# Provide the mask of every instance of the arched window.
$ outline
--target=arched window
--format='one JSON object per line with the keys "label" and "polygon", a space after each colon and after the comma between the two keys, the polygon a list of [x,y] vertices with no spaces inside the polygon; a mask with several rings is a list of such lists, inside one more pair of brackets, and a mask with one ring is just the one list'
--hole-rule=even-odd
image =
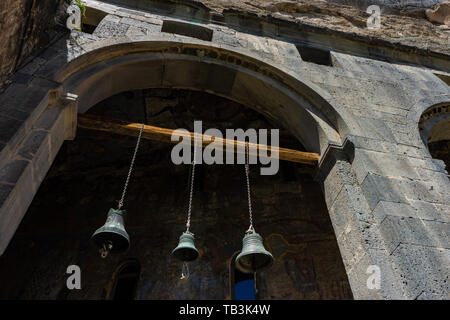
{"label": "arched window", "polygon": [[229,266],[230,272],[230,296],[232,300],[253,300],[257,299],[257,294],[256,281],[255,274],[251,274],[243,273],[236,268],[235,264],[235,260],[238,254],[239,253],[235,253],[232,258]]}
{"label": "arched window", "polygon": [[120,264],[113,276],[113,282],[112,287],[107,299],[112,300],[133,300],[135,296],[138,282],[140,274],[140,266],[137,260],[130,260]]}
{"label": "arched window", "polygon": [[422,115],[419,122],[419,127],[420,135],[424,143],[428,148],[430,153],[433,158],[442,160],[445,164],[448,170],[450,170],[450,103],[445,103],[443,104],[439,104],[427,109]]}

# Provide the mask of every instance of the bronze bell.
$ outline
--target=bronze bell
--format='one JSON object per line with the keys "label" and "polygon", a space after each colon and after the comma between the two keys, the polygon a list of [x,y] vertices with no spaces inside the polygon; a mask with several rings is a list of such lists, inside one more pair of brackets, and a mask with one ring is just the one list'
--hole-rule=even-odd
{"label": "bronze bell", "polygon": [[264,248],[263,240],[262,237],[251,228],[246,233],[243,239],[243,247],[241,253],[236,257],[235,264],[240,271],[244,273],[253,273],[267,268],[271,266],[274,259],[271,253]]}
{"label": "bronze bell", "polygon": [[124,252],[128,249],[130,244],[129,240],[129,236],[126,231],[124,225],[124,216],[126,212],[125,210],[116,210],[111,208],[108,213],[107,219],[104,225],[95,231],[91,238],[91,239],[99,248],[102,258],[104,258],[110,253],[119,253]]}
{"label": "bronze bell", "polygon": [[177,259],[184,262],[187,262],[195,260],[199,255],[199,253],[195,246],[194,241],[194,234],[188,231],[184,231],[186,232],[183,232],[179,239],[179,243],[177,247],[172,251],[172,255]]}

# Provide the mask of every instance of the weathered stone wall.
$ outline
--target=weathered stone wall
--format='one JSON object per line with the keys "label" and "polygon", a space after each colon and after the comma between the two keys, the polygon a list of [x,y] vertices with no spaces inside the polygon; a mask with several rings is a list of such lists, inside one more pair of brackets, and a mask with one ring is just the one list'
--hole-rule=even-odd
{"label": "weathered stone wall", "polygon": [[[293,2],[279,1],[254,1],[250,2],[238,1],[205,1],[194,2],[188,1],[178,3],[197,6],[206,11],[210,9],[222,12],[229,10],[237,10],[242,13],[272,14],[277,17],[289,20],[297,20],[307,25],[323,26],[350,33],[367,34],[374,38],[394,40],[405,44],[427,49],[431,48],[436,51],[446,50],[442,46],[449,38],[448,30],[442,30],[425,21],[424,9],[443,1],[436,0],[418,2],[414,1],[404,1],[392,3],[388,1],[381,0],[377,2],[371,1],[370,4],[379,4],[389,16],[383,17],[382,32],[369,32],[366,27],[367,14],[363,11],[369,3],[358,1],[334,0],[326,1],[297,1]],[[31,0],[4,0],[0,5],[1,26],[3,31],[0,37],[0,86],[4,85],[6,81],[17,68],[33,53],[49,44],[50,40],[60,36],[61,30],[55,31],[54,27],[57,22],[64,25],[61,16],[65,16],[63,5],[69,0],[45,0],[41,1]],[[117,3],[128,6],[138,5],[145,8],[144,1],[126,2],[120,1],[104,1]],[[151,5],[159,4],[158,1],[147,1]],[[357,7],[362,10],[357,10],[349,6]]]}
{"label": "weathered stone wall", "polygon": [[[100,299],[109,295],[113,273],[120,262],[129,259],[138,259],[142,270],[136,294],[136,299],[230,299],[229,268],[231,256],[241,249],[241,241],[248,224],[248,214],[244,168],[240,165],[197,165],[191,229],[196,235],[196,245],[200,251],[200,259],[190,264],[191,278],[186,281],[179,280],[182,265],[169,256],[185,226],[189,170],[189,165],[174,166],[170,160],[171,146],[143,139],[125,202],[127,213],[127,230],[131,238],[131,248],[126,254],[111,256],[104,260],[89,241],[91,234],[104,223],[107,211],[121,194],[136,139],[85,130],[79,130],[76,139],[63,146],[7,251],[0,259],[0,298],[43,299]],[[276,261],[272,267],[258,276],[259,299],[352,299],[351,292],[320,187],[312,178],[313,167],[283,162],[277,176],[260,176],[258,166],[251,166],[251,180],[255,229],[265,237],[265,245],[274,255]],[[92,108],[89,112],[104,117],[125,119],[132,122],[148,119],[149,123],[165,127],[192,124],[192,119],[203,120],[205,128],[271,128],[270,124],[259,114],[234,102],[204,93],[172,90],[147,90],[124,93],[111,98]],[[69,291],[66,286],[65,268],[71,264],[79,265],[82,273],[82,289]],[[287,132],[281,131],[282,146],[302,148]]]}
{"label": "weathered stone wall", "polygon": [[58,10],[65,0],[5,0],[0,2],[0,27],[2,31],[0,35],[0,87],[9,76],[32,54],[48,45],[50,41],[55,35],[53,28],[56,23]]}
{"label": "weathered stone wall", "polygon": [[[0,236],[2,250],[6,247],[63,139],[72,137],[66,132],[77,122],[74,118],[64,119],[65,96],[57,93],[73,92],[79,95],[78,112],[86,112],[92,105],[114,94],[125,90],[155,87],[177,87],[217,93],[259,111],[268,118],[277,120],[310,151],[320,152],[321,156],[316,177],[322,186],[326,203],[353,295],[356,299],[448,299],[449,285],[449,243],[450,184],[443,161],[432,158],[419,133],[419,122],[422,114],[431,107],[448,104],[450,100],[450,87],[434,73],[449,74],[447,46],[439,42],[440,54],[377,42],[352,38],[340,33],[326,32],[316,28],[292,28],[277,21],[273,25],[257,17],[244,19],[238,15],[229,15],[228,19],[235,18],[236,25],[227,26],[230,20],[217,24],[212,21],[200,24],[186,18],[184,35],[161,32],[163,22],[167,17],[102,3],[103,8],[108,14],[92,35],[73,32],[70,38],[51,47],[43,55],[44,62],[33,72],[22,73],[25,83],[13,83],[0,97],[5,121],[15,118],[17,124],[2,133],[5,144],[1,152],[2,222]],[[297,49],[294,38],[314,47],[329,50],[331,63],[325,65],[305,61]],[[381,268],[381,289],[373,290],[367,287],[367,266],[376,265]],[[199,40],[188,24],[206,27],[214,32],[211,41]],[[43,124],[54,128],[43,135],[45,142],[35,138]],[[27,146],[33,146],[26,162],[19,151],[28,150]],[[247,26],[249,30],[255,27],[261,32],[253,35],[243,31]],[[12,106],[18,101],[17,108],[25,111],[19,115]],[[390,58],[380,62],[379,54]],[[39,99],[34,97],[31,90],[39,94]],[[352,49],[361,49],[357,55]],[[32,190],[27,189],[31,180]]]}
{"label": "weathered stone wall", "polygon": [[366,1],[345,1],[297,0],[293,1],[273,0],[255,0],[251,1],[233,0],[201,0],[197,1],[187,0],[171,0],[167,1],[155,0],[130,0],[125,2],[120,0],[106,0],[105,2],[150,11],[155,7],[162,12],[167,11],[185,18],[192,16],[195,20],[206,22],[210,16],[210,11],[222,14],[225,18],[217,18],[218,22],[224,20],[231,24],[237,24],[236,16],[243,16],[246,20],[246,30],[259,31],[256,27],[255,17],[270,22],[279,20],[297,24],[299,28],[299,33],[310,27],[323,28],[330,33],[341,32],[351,37],[367,37],[372,40],[384,40],[395,44],[399,43],[413,47],[437,52],[450,53],[448,43],[450,35],[450,30],[445,26],[438,23],[434,24],[427,20],[424,9],[431,7],[438,1],[371,1],[370,4],[379,4],[382,12],[380,30],[371,30],[367,28],[367,20],[369,16],[366,12]]}
{"label": "weathered stone wall", "polygon": [[367,8],[370,4],[379,5],[388,8],[392,8],[393,12],[400,11],[400,13],[408,13],[408,11],[422,10],[433,7],[435,5],[445,1],[446,0],[424,0],[420,1],[414,0],[326,0],[327,2],[355,6],[361,8]]}

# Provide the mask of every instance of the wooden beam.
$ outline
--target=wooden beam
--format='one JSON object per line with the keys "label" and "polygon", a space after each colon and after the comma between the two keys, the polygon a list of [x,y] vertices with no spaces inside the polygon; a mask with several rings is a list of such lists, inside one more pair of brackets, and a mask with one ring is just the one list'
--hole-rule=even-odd
{"label": "wooden beam", "polygon": [[[78,127],[91,130],[101,131],[130,136],[137,136],[141,128],[141,123],[131,123],[119,120],[107,119],[92,115],[82,114],[78,114]],[[305,164],[316,165],[319,158],[319,154],[315,153],[306,152],[279,147],[278,159]],[[175,130],[171,129],[157,127],[145,124],[141,138],[145,139],[176,144],[180,142],[171,140],[172,135]],[[234,140],[230,140],[202,134],[197,134],[199,140],[201,137],[202,146],[205,147],[214,141],[225,146],[224,153],[227,146],[233,146],[234,153],[244,153],[245,142]],[[249,143],[250,154],[257,155],[257,150],[261,150],[265,152],[265,150],[271,151],[271,147],[266,145]],[[190,132],[180,134],[180,139],[187,138],[194,139],[195,133]],[[241,148],[234,148],[237,146]]]}

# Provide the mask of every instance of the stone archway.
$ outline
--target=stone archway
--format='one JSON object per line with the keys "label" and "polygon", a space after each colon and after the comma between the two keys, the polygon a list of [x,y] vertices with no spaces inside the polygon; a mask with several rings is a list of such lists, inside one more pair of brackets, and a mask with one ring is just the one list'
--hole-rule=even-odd
{"label": "stone archway", "polygon": [[[417,124],[417,128],[411,128],[413,139],[420,142],[427,154],[434,157],[435,152],[440,153],[444,157],[449,153],[442,150],[444,152],[439,152],[439,145],[444,145],[443,149],[450,139],[449,125],[450,123],[450,95],[433,96],[433,99],[425,99],[420,101],[414,105],[408,117],[414,124]],[[440,165],[441,170],[445,171],[445,167],[449,168],[447,161],[445,164]],[[429,144],[433,145],[431,149]]]}
{"label": "stone archway", "polygon": [[[184,41],[143,41],[124,42],[119,37],[114,45],[109,41],[99,41],[91,44],[91,51],[80,55],[68,63],[58,55],[50,63],[55,71],[45,75],[51,87],[42,86],[43,100],[38,102],[33,101],[39,111],[31,121],[30,130],[11,148],[21,151],[12,157],[9,168],[20,170],[17,181],[11,180],[11,191],[5,199],[2,209],[6,214],[2,216],[1,252],[3,252],[12,237],[53,160],[65,139],[74,139],[76,132],[76,112],[83,113],[96,103],[119,92],[143,88],[164,87],[205,91],[239,102],[252,108],[273,120],[284,123],[286,128],[310,151],[320,152],[326,150],[330,144],[341,144],[340,131],[349,131],[348,127],[343,116],[324,98],[328,95],[306,81],[302,81],[294,74],[282,66],[276,67],[272,64],[239,51],[212,45],[208,46],[194,39],[191,44]],[[28,161],[20,160],[25,156]]]}
{"label": "stone archway", "polygon": [[104,46],[100,43],[95,43],[93,50],[70,62],[63,71],[57,73],[54,80],[63,83],[62,91],[78,94],[78,112],[83,113],[96,103],[119,92],[130,90],[148,88],[174,88],[206,91],[246,105],[275,120],[283,123],[305,146],[311,152],[322,152],[330,143],[340,145],[342,141],[339,131],[348,132],[351,119],[344,111],[327,101],[327,94],[317,87],[282,68],[238,51],[226,50],[221,47],[200,45],[197,40],[190,43],[185,42],[163,41],[120,43]]}
{"label": "stone archway", "polygon": [[450,167],[449,151],[450,135],[450,103],[445,103],[433,106],[424,111],[419,122],[419,130],[423,142],[427,147],[431,155],[435,158],[443,160],[447,169]]}
{"label": "stone archway", "polygon": [[40,72],[41,78],[34,79],[30,84],[32,91],[26,86],[9,87],[5,99],[22,99],[34,110],[27,120],[29,125],[10,140],[9,150],[15,150],[3,157],[9,168],[17,168],[18,174],[7,180],[11,185],[6,192],[3,207],[7,212],[0,241],[3,252],[64,140],[73,139],[76,133],[76,113],[85,111],[94,104],[118,92],[135,89],[158,87],[184,88],[209,92],[240,102],[260,112],[269,118],[285,123],[285,127],[310,151],[322,152],[330,145],[341,145],[340,131],[346,132],[350,130],[345,119],[351,122],[351,118],[342,110],[337,111],[326,99],[333,101],[325,92],[306,81],[300,81],[297,75],[282,66],[276,67],[269,61],[264,61],[244,52],[215,45],[207,46],[201,41],[193,39],[191,44],[185,41],[131,41],[127,38],[115,38],[90,43],[90,51],[71,58],[60,54],[55,55]]}

